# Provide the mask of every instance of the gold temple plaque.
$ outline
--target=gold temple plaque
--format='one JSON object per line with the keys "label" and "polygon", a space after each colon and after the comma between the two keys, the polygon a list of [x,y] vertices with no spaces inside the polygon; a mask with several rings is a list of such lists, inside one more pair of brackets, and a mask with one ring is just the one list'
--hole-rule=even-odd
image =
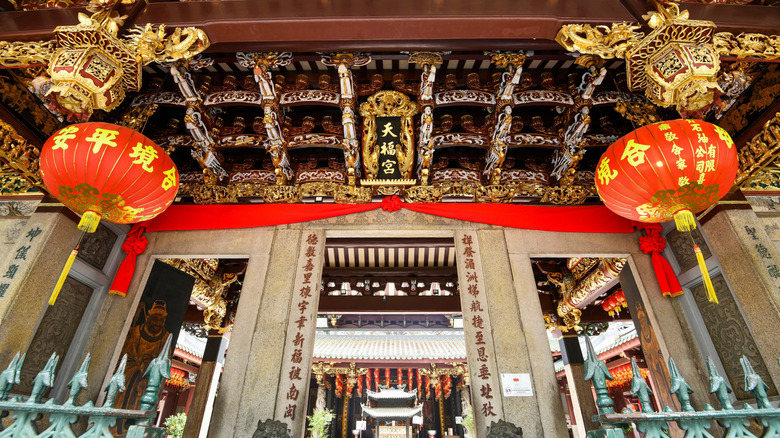
{"label": "gold temple plaque", "polygon": [[414,184],[412,177],[415,150],[412,118],[418,111],[418,105],[410,100],[405,94],[394,91],[380,91],[369,97],[367,101],[360,105],[360,114],[363,118],[363,160],[366,177],[361,183],[368,185],[405,185]]}

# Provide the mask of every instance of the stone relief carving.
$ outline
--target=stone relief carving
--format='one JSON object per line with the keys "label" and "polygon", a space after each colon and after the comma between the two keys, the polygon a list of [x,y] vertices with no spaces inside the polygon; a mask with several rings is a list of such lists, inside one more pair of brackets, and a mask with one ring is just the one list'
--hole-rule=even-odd
{"label": "stone relief carving", "polygon": [[0,203],[0,216],[9,217],[30,216],[34,211],[39,201],[8,201]]}
{"label": "stone relief carving", "polygon": [[[698,266],[696,257],[691,240],[687,232],[681,232],[673,229],[666,237],[668,243],[677,261],[680,266],[681,272],[685,272],[690,269]],[[696,243],[700,248],[705,259],[711,257],[712,253],[710,249],[705,242],[701,234],[699,229],[695,229],[690,233]]]}
{"label": "stone relief carving", "polygon": [[102,270],[106,262],[117,239],[117,235],[102,224],[101,223],[95,233],[90,233],[86,234],[82,242],[77,258],[81,259],[96,268]]}
{"label": "stone relief carving", "polygon": [[744,372],[739,361],[742,355],[746,356],[756,371],[770,387],[767,391],[767,395],[776,395],[777,393],[771,377],[739,308],[722,275],[712,276],[712,282],[719,299],[719,304],[709,303],[703,284],[690,289],[692,293],[716,350],[725,370],[732,389],[739,400],[745,400],[754,397],[749,393],[744,392]]}
{"label": "stone relief carving", "polygon": [[21,385],[14,390],[24,394],[28,393],[32,388],[32,382],[36,375],[45,365],[53,352],[62,357],[66,354],[94,290],[68,276],[58,297],[57,306],[49,306],[27,351],[21,374]]}

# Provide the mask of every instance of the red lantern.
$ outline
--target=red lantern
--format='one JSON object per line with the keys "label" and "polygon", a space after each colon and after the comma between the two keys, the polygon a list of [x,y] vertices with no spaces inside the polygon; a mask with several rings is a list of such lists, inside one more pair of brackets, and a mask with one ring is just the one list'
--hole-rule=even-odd
{"label": "red lantern", "polygon": [[[127,224],[151,219],[163,212],[173,201],[178,190],[179,176],[174,163],[164,151],[143,135],[131,129],[107,123],[84,123],[67,126],[59,130],[46,141],[42,149],[40,159],[40,173],[48,191],[71,210],[82,215],[78,228],[84,232],[94,232],[101,219],[111,222]],[[78,243],[68,260],[49,302],[53,304],[78,250]]]}
{"label": "red lantern", "polygon": [[127,224],[151,219],[161,213],[173,202],[178,188],[179,176],[174,163],[166,153],[149,139],[132,129],[106,123],[85,123],[72,125],[62,128],[46,141],[41,152],[40,163],[40,172],[48,191],[70,209],[83,215],[79,228],[84,231],[93,232],[101,218],[110,222]]}
{"label": "red lantern", "polygon": [[[674,219],[679,231],[689,231],[696,228],[695,213],[701,211],[714,204],[729,191],[733,184],[738,169],[737,150],[728,133],[720,127],[698,120],[672,120],[646,125],[621,138],[607,149],[598,163],[595,182],[599,195],[609,209],[621,216],[641,222],[664,222]],[[694,246],[707,290],[711,301],[717,302],[699,247]]]}

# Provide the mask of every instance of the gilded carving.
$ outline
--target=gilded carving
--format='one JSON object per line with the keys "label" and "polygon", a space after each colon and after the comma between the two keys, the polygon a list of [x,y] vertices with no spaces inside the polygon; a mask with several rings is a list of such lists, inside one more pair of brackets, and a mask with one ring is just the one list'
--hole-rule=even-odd
{"label": "gilded carving", "polygon": [[773,118],[766,122],[762,130],[757,134],[741,148],[738,154],[739,160],[739,167],[735,184],[739,185],[746,181],[752,175],[776,158],[777,153],[780,148],[780,113],[777,113]]}
{"label": "gilded carving", "polygon": [[478,186],[474,195],[474,202],[491,203],[510,203],[514,198],[514,193],[511,187],[496,184],[494,185],[490,185]]}
{"label": "gilded carving", "polygon": [[443,195],[443,191],[441,187],[433,186],[417,186],[413,187],[405,188],[405,202],[422,203],[430,203],[441,202]]}
{"label": "gilded carving", "polygon": [[607,58],[617,57],[626,59],[628,85],[631,90],[645,90],[646,95],[652,102],[662,106],[674,106],[682,114],[696,115],[700,116],[708,111],[723,92],[717,80],[717,75],[720,68],[720,56],[724,55],[762,59],[776,58],[779,37],[756,34],[744,34],[736,36],[728,33],[715,34],[715,26],[713,22],[691,20],[687,10],[680,11],[679,5],[673,3],[655,2],[658,10],[644,17],[652,30],[647,36],[635,31],[637,27],[615,23],[611,26],[567,25],[562,28],[556,39],[564,48],[582,53],[598,55]]}
{"label": "gilded carving", "polygon": [[649,124],[661,121],[660,117],[657,113],[657,107],[651,103],[647,102],[631,102],[622,100],[616,101],[615,110],[627,120],[631,121],[637,128]]}
{"label": "gilded carving", "polygon": [[0,41],[0,65],[7,67],[22,67],[34,64],[46,64],[56,49],[56,41],[50,40],[51,41],[23,42],[14,42]]}
{"label": "gilded carving", "polygon": [[21,113],[25,112],[31,115],[36,126],[43,133],[50,136],[56,131],[62,128],[62,124],[35,99],[24,87],[8,78],[0,75],[0,99],[13,110]]}
{"label": "gilded carving", "polygon": [[767,67],[765,72],[761,75],[730,110],[719,120],[718,125],[727,130],[733,138],[737,138],[748,125],[749,121],[753,115],[760,113],[773,104],[780,95],[780,64],[772,64]]}
{"label": "gilded carving", "polygon": [[216,330],[222,333],[229,331],[233,325],[223,328],[227,309],[227,294],[232,284],[239,280],[235,273],[225,273],[220,270],[218,259],[160,259],[161,261],[195,277],[195,281],[190,300],[195,300],[199,307],[203,307],[204,326],[205,330]]}
{"label": "gilded carving", "polygon": [[13,195],[37,193],[38,191],[30,182],[16,173],[11,171],[0,173],[0,195],[4,196]]}
{"label": "gilded carving", "polygon": [[547,187],[541,201],[543,203],[549,203],[559,205],[576,205],[584,203],[587,197],[590,195],[589,190],[582,186],[574,185],[568,185],[570,186],[554,187]]}
{"label": "gilded carving", "polygon": [[369,203],[372,199],[372,191],[370,187],[362,187],[347,185],[341,185],[336,187],[334,194],[334,202],[341,204],[354,203]]}
{"label": "gilded carving", "polygon": [[404,178],[411,178],[415,149],[412,116],[418,112],[417,104],[413,102],[404,94],[394,91],[381,91],[369,97],[367,101],[360,105],[360,114],[363,118],[364,129],[363,142],[363,161],[367,177],[371,179],[376,179],[379,169],[378,157],[380,148],[377,144],[377,134],[376,117],[401,117],[401,127],[398,140],[401,147],[396,148],[396,155],[401,173]]}
{"label": "gilded carving", "polygon": [[39,152],[35,147],[27,142],[24,138],[17,134],[13,127],[0,120],[0,158],[16,171],[38,188],[45,191],[45,187],[38,173],[39,167]]}
{"label": "gilded carving", "polygon": [[210,43],[205,33],[201,30],[193,28],[177,28],[167,37],[164,24],[156,27],[150,24],[143,28],[132,29],[122,40],[117,36],[124,19],[113,9],[118,2],[93,0],[87,9],[94,13],[90,16],[83,13],[78,14],[79,24],[72,26],[58,26],[54,31],[57,42],[0,43],[0,56],[4,65],[34,61],[48,64],[47,75],[40,75],[40,80],[49,84],[46,97],[72,120],[88,120],[95,108],[109,111],[117,107],[123,100],[126,91],[139,91],[141,84],[141,66],[155,61],[168,62],[194,56],[207,48]]}
{"label": "gilded carving", "polygon": [[757,59],[776,59],[780,58],[780,35],[769,36],[761,34],[749,33],[742,33],[736,36],[729,32],[719,32],[714,35],[713,41],[715,49],[720,56],[732,56],[744,59],[752,58]]}
{"label": "gilded carving", "polygon": [[300,202],[302,198],[302,194],[296,186],[271,185],[266,188],[264,193],[263,198],[266,203],[289,203]]}
{"label": "gilded carving", "polygon": [[612,23],[611,27],[606,25],[592,26],[588,24],[576,24],[564,25],[555,37],[556,41],[568,51],[581,53],[594,54],[606,59],[623,58],[627,50],[640,41],[644,34],[636,31],[642,27],[624,23]]}

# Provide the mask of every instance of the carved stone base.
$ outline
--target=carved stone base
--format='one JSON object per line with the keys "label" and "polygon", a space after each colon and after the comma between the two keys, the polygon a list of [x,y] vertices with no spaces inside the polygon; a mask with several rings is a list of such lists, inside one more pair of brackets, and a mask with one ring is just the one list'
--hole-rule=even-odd
{"label": "carved stone base", "polygon": [[279,421],[269,420],[264,421],[260,420],[256,429],[251,438],[291,438],[291,435],[286,424]]}
{"label": "carved stone base", "polygon": [[492,422],[488,430],[487,438],[522,438],[523,434],[521,428],[516,426],[512,423],[507,422],[500,420],[496,422]]}

